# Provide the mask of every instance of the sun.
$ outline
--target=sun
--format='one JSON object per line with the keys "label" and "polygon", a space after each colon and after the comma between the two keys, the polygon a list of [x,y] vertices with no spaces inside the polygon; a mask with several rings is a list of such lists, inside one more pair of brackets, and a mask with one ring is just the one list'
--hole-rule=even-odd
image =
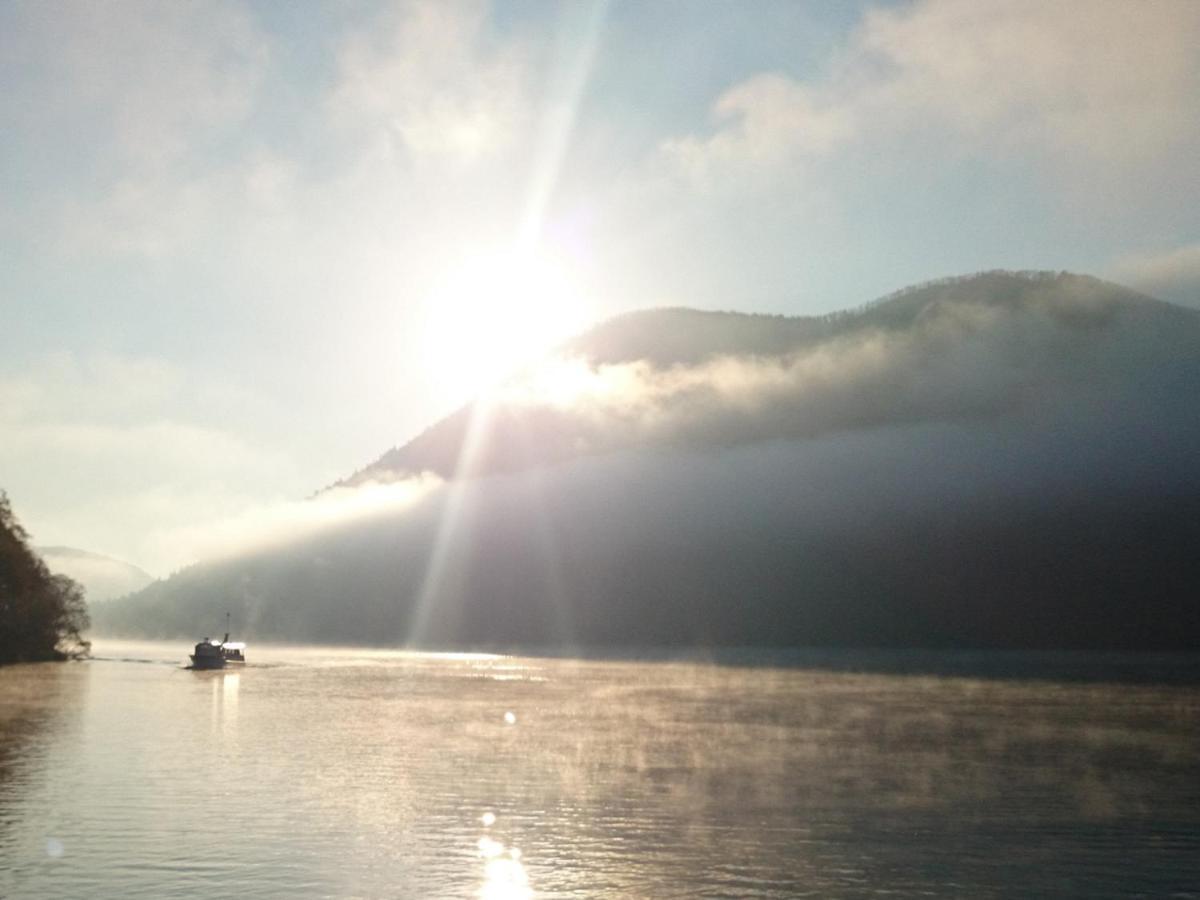
{"label": "sun", "polygon": [[518,249],[477,253],[456,262],[428,298],[424,346],[427,368],[455,400],[464,400],[487,391],[513,372],[534,362],[588,324],[588,307],[577,276],[563,260],[538,252]]}

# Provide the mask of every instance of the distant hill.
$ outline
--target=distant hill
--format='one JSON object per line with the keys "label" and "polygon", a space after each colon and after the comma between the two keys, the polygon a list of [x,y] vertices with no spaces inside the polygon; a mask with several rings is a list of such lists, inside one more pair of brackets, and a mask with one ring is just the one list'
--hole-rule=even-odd
{"label": "distant hill", "polygon": [[50,571],[68,576],[83,586],[89,602],[101,602],[136,592],[154,581],[153,577],[135,565],[103,555],[69,547],[34,547],[35,552],[43,559]]}
{"label": "distant hill", "polygon": [[284,545],[194,567],[96,613],[99,624],[112,631],[164,635],[201,633],[230,606],[250,636],[435,646],[678,644],[1200,649],[1200,615],[1194,587],[1200,580],[1200,315],[1089,277],[1062,273],[989,273],[919,285],[848,312],[816,318],[789,318],[675,309],[626,314],[590,330],[492,395],[448,417],[338,484],[340,492],[433,472],[448,481],[412,507],[381,512]]}

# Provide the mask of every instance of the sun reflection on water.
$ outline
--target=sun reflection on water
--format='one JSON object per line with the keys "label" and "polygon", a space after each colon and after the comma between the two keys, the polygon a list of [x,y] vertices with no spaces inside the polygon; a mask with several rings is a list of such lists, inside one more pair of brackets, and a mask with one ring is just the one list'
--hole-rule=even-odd
{"label": "sun reflection on water", "polygon": [[233,731],[237,726],[240,679],[240,674],[235,672],[208,673],[211,681],[211,726],[213,731],[227,734]]}
{"label": "sun reflection on water", "polygon": [[506,848],[501,842],[485,837],[479,840],[480,854],[484,861],[484,881],[480,888],[479,895],[480,900],[526,900],[533,897],[533,892],[524,866],[521,861],[521,851],[517,848]]}
{"label": "sun reflection on water", "polygon": [[[522,853],[518,847],[507,847],[504,843],[485,834],[479,838],[477,844],[479,855],[484,862],[484,880],[479,892],[479,900],[527,900],[534,896],[526,870],[521,861]],[[496,815],[489,811],[481,815],[480,820],[486,829],[496,823]]]}
{"label": "sun reflection on water", "polygon": [[525,870],[518,856],[488,858],[485,864],[485,881],[480,890],[480,900],[525,900],[534,896]]}

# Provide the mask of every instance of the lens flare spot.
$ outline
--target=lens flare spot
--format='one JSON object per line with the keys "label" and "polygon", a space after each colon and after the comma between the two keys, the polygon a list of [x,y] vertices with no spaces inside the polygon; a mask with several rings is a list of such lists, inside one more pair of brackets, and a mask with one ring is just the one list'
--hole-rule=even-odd
{"label": "lens flare spot", "polygon": [[495,823],[496,817],[494,813],[490,811],[486,811],[481,815],[480,820],[485,827],[490,827]]}
{"label": "lens flare spot", "polygon": [[515,725],[517,720],[515,714],[511,711],[507,711],[504,715],[504,720],[506,724],[511,725]]}

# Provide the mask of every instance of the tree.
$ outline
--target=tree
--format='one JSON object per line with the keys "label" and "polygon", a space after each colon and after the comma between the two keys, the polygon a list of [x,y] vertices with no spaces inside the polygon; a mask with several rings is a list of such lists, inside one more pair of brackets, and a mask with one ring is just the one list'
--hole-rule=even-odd
{"label": "tree", "polygon": [[70,578],[50,573],[45,564],[29,547],[27,533],[16,519],[6,494],[0,490],[0,663],[74,658],[86,655],[91,644],[81,636],[90,623],[82,587]]}

